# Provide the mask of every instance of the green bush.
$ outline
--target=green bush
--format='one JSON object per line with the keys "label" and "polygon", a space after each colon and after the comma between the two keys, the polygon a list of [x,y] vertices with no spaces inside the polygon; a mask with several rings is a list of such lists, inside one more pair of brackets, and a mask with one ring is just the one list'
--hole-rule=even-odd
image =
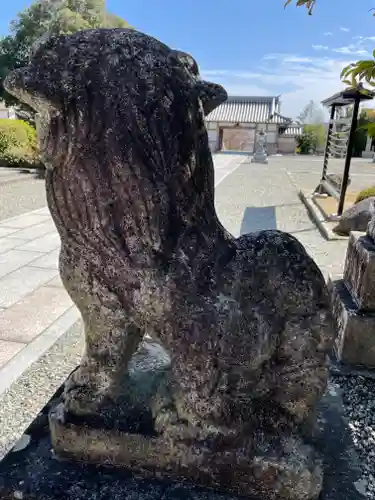
{"label": "green bush", "polygon": [[361,191],[358,195],[355,201],[355,203],[359,203],[361,201],[370,197],[374,197],[375,195],[375,186],[372,186]]}
{"label": "green bush", "polygon": [[316,148],[316,139],[313,133],[309,131],[308,132],[304,131],[301,136],[297,137],[296,140],[298,149],[300,154],[309,154],[315,150]]}
{"label": "green bush", "polygon": [[26,122],[21,120],[5,119],[0,119],[0,164],[7,166],[31,166],[40,167],[41,163],[38,148],[36,130]]}
{"label": "green bush", "polygon": [[7,134],[2,131],[0,131],[0,157],[1,157],[5,154],[7,150],[15,144],[14,138],[8,134]]}

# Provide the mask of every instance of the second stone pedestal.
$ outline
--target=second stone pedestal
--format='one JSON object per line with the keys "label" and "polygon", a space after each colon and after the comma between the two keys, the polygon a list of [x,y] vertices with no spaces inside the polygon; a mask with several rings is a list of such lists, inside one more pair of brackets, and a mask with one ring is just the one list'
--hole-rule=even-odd
{"label": "second stone pedestal", "polygon": [[344,271],[344,280],[346,285],[358,307],[362,311],[375,311],[375,243],[370,237],[360,232],[352,232],[350,236],[347,252]]}
{"label": "second stone pedestal", "polygon": [[360,311],[357,305],[354,301],[345,284],[344,280],[330,281],[329,286],[331,293],[333,314],[337,329],[337,336],[335,344],[336,355],[341,362],[354,366],[370,368],[375,368],[375,313],[364,313]]}

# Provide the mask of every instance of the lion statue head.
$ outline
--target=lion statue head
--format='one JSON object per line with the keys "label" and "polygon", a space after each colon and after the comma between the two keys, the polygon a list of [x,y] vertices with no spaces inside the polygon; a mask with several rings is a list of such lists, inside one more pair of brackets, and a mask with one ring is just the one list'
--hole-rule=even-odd
{"label": "lion statue head", "polygon": [[125,244],[130,248],[142,242],[158,251],[165,251],[175,245],[181,233],[203,221],[215,217],[213,190],[213,165],[203,117],[228,98],[221,86],[202,81],[195,60],[188,54],[173,50],[156,39],[131,29],[93,29],[69,35],[54,36],[40,43],[33,54],[27,67],[15,71],[6,79],[5,88],[38,112],[42,156],[47,167],[47,195],[50,208],[60,233],[68,226],[77,235],[81,232],[106,227],[109,237],[126,239]]}

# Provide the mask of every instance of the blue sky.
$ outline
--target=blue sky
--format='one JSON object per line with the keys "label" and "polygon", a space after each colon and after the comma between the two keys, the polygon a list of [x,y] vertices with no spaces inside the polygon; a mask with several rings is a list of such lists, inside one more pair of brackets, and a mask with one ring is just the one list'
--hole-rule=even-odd
{"label": "blue sky", "polygon": [[[199,63],[203,77],[224,85],[230,94],[243,95],[281,95],[283,115],[295,117],[310,99],[319,101],[342,88],[339,77],[340,71],[344,65],[362,58],[369,58],[375,45],[375,19],[369,11],[375,4],[375,0],[319,0],[313,16],[308,16],[305,9],[298,9],[291,5],[284,11],[282,0],[107,0],[107,9],[124,18],[137,29],[158,38],[172,47],[190,52]],[[3,0],[1,5],[0,34],[7,34],[9,21],[21,10],[30,4],[31,0]]]}

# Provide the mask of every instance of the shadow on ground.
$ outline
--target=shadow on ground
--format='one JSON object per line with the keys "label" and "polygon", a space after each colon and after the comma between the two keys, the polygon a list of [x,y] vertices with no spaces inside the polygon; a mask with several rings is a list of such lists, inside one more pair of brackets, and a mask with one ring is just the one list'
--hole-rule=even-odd
{"label": "shadow on ground", "polygon": [[240,234],[245,234],[258,231],[265,230],[272,230],[277,229],[276,210],[276,206],[271,206],[267,207],[247,207],[244,212],[240,230]]}
{"label": "shadow on ground", "polygon": [[[241,235],[264,230],[278,230],[276,212],[278,207],[284,207],[300,206],[300,203],[291,203],[289,204],[261,207],[247,207],[244,212],[240,230]],[[316,230],[317,228],[309,212],[307,211],[308,220],[312,223],[308,227],[292,230],[287,232],[292,235],[309,232]]]}
{"label": "shadow on ground", "polygon": [[43,168],[26,168],[20,167],[16,169],[15,169],[19,175],[28,175],[32,176],[37,179],[44,179],[45,175],[45,169]]}

